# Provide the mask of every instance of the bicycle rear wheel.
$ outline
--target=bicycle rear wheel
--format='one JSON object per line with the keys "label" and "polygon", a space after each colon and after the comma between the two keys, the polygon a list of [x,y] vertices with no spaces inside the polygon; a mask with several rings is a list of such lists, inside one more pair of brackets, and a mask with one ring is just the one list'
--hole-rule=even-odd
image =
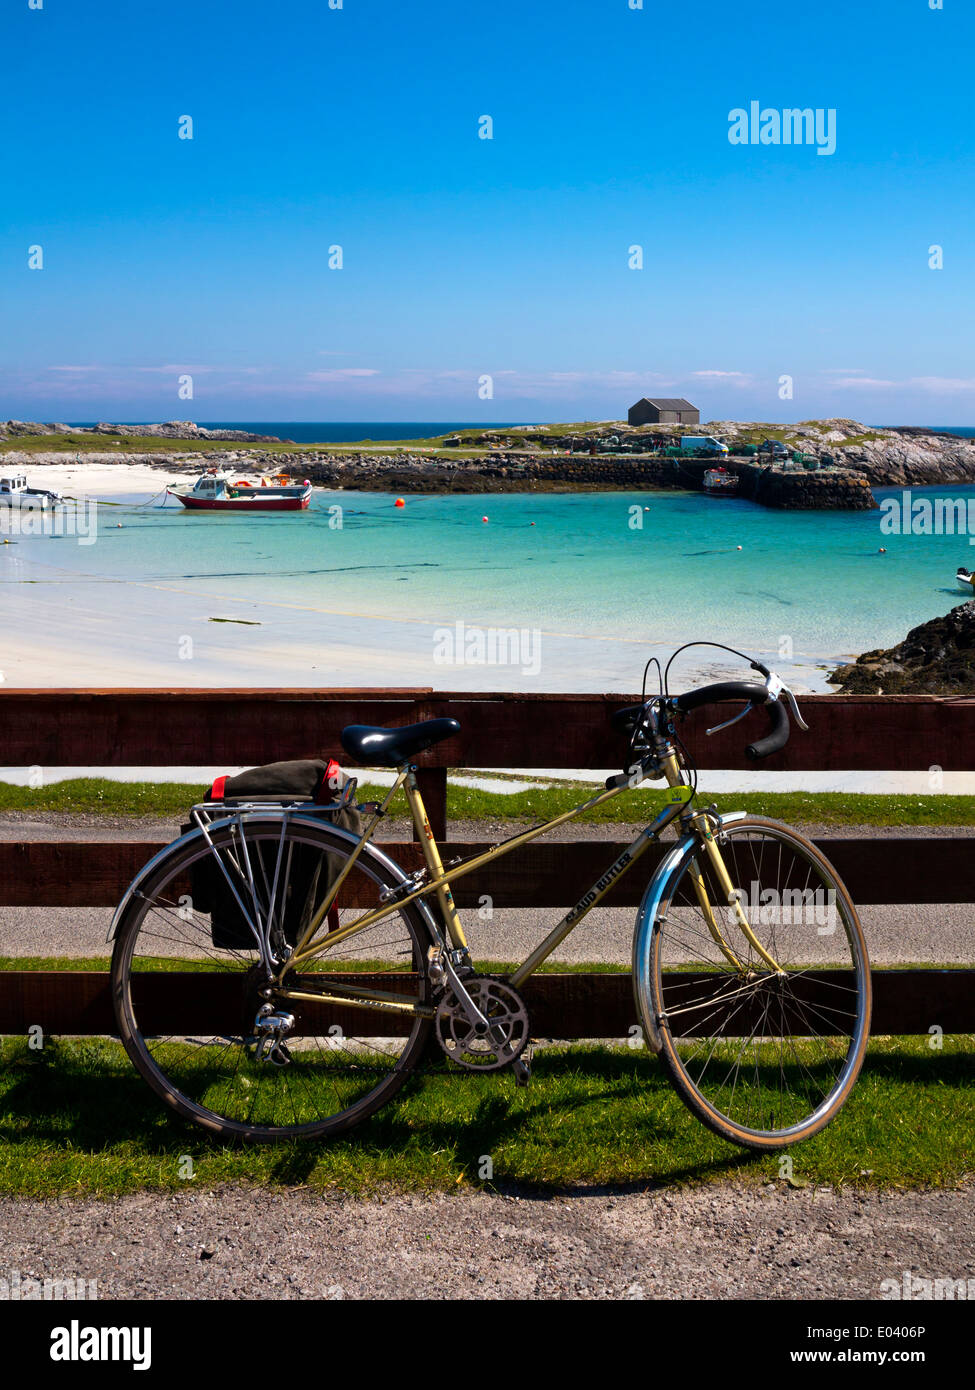
{"label": "bicycle rear wheel", "polygon": [[705,851],[685,855],[673,871],[654,921],[643,926],[653,932],[648,951],[635,944],[635,984],[647,1032],[672,1083],[687,1106],[711,1130],[746,1149],[779,1149],[815,1134],[834,1118],[848,1097],[861,1068],[869,1033],[871,994],[866,945],[854,905],[834,869],[812,843],[788,827],[761,818],[745,817],[725,824],[717,834],[719,848],[755,938],[780,969],[776,970],[741,930],[734,905],[727,903]]}
{"label": "bicycle rear wheel", "polygon": [[[327,975],[421,1006],[428,1000],[427,950],[431,941],[422,915],[411,904],[344,940],[273,985],[256,941],[234,902],[201,834],[167,854],[133,896],[119,922],[111,969],[112,992],[121,1039],[136,1068],[167,1106],[222,1138],[266,1141],[334,1135],[352,1128],[392,1099],[419,1062],[430,1034],[431,1020],[402,1009],[362,1008],[318,997],[294,999],[292,990],[316,996],[329,989]],[[353,851],[349,840],[333,828],[310,819],[244,819],[211,833],[215,850],[237,886],[251,919],[278,939],[295,936],[305,896],[317,897]],[[367,846],[340,889],[338,914],[331,917],[329,935],[378,904],[381,892],[397,883],[394,870]]]}

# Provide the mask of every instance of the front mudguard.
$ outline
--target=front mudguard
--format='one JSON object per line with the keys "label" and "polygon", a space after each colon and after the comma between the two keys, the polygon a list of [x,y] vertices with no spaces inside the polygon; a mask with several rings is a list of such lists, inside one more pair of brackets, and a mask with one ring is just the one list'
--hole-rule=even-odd
{"label": "front mudguard", "polygon": [[[651,998],[649,984],[650,960],[654,930],[660,918],[662,905],[671,893],[676,879],[696,853],[700,852],[700,843],[694,832],[688,831],[666,854],[645,891],[638,910],[633,940],[632,963],[632,976],[635,1004],[648,1048],[655,1053],[661,1052],[663,1042]],[[716,818],[719,828],[746,818],[747,812],[733,812]]]}

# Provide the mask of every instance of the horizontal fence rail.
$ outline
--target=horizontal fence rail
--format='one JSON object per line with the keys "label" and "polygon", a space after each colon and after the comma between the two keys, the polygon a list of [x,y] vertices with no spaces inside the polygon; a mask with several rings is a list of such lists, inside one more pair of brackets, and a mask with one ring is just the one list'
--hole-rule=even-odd
{"label": "horizontal fence rail", "polygon": [[[590,769],[622,767],[627,745],[610,726],[610,714],[638,696],[438,692],[424,687],[344,690],[0,690],[0,722],[9,766],[171,766],[246,766],[288,758],[341,756],[340,731],[348,723],[402,725],[444,715],[459,719],[462,732],[417,758],[420,782],[436,836],[445,840],[447,767]],[[975,769],[975,697],[869,697],[815,696],[801,702],[810,733],[794,732],[787,749],[758,765],[747,761],[743,747],[762,731],[763,715],[708,737],[704,730],[728,714],[702,708],[682,724],[682,738],[700,769],[838,770]],[[839,835],[820,842],[856,901],[866,904],[975,903],[975,836],[913,837],[900,831],[867,840]],[[142,865],[160,847],[158,842],[58,841],[0,842],[0,907],[107,907],[115,904]],[[487,893],[497,908],[564,908],[580,896],[624,847],[612,841],[536,842],[455,883],[458,905],[471,908]],[[0,1033],[19,1033],[38,1023],[50,1033],[84,1034],[114,1031],[105,971],[13,970],[0,973]],[[627,974],[574,973],[537,975],[525,986],[536,1036],[566,1038],[626,1036],[636,1017]],[[975,969],[875,970],[875,1033],[926,1033],[935,1024],[947,1032],[975,1032]],[[610,890],[605,906],[634,907],[663,851],[652,846],[643,860]],[[423,864],[417,844],[383,842],[382,848],[410,872]],[[187,973],[187,1008],[200,991],[212,976]],[[473,853],[484,844],[447,842],[444,858]]]}
{"label": "horizontal fence rail", "polygon": [[[964,903],[975,897],[975,858],[970,837],[933,838],[896,836],[886,839],[833,838],[814,841],[832,861],[855,901],[863,904]],[[106,907],[118,902],[133,877],[164,842],[33,841],[25,843],[0,842],[0,906]],[[567,907],[582,897],[630,841],[588,840],[549,842],[542,840],[517,849],[485,867],[457,878],[452,888],[459,907],[474,908],[485,893],[496,907]],[[603,901],[604,906],[635,907],[667,845],[650,846],[640,860],[609,889]],[[413,842],[381,842],[379,846],[408,872],[424,867],[421,847]],[[486,842],[448,841],[440,843],[445,861],[483,851]],[[344,906],[367,906],[349,897],[343,899]],[[973,908],[973,957],[975,953],[975,912]]]}
{"label": "horizontal fence rail", "polygon": [[[563,768],[608,768],[621,766],[627,748],[608,720],[613,711],[640,698],[635,695],[448,693],[422,689],[310,690],[9,690],[0,692],[0,725],[4,732],[4,760],[9,766],[167,765],[248,765],[286,759],[340,754],[340,729],[351,723],[404,725],[431,717],[452,716],[461,721],[461,733],[416,758],[422,767]],[[970,770],[975,767],[975,697],[899,696],[807,696],[801,702],[810,733],[795,731],[786,749],[761,765],[778,770],[860,770],[919,769]],[[743,752],[762,724],[762,714],[706,738],[704,730],[715,722],[715,707],[702,707],[682,724],[682,737],[700,768],[755,769]]]}
{"label": "horizontal fence rail", "polygon": [[[101,1035],[116,1033],[108,975],[104,972],[11,970],[0,975],[0,1034],[24,1034],[39,1025],[46,1034]],[[535,1039],[627,1038],[638,1019],[630,973],[536,973],[522,989],[530,1011]],[[922,1035],[937,1026],[945,1033],[965,1033],[973,1030],[972,999],[975,970],[881,970],[873,972],[874,999],[872,1032],[877,1035]],[[240,1025],[240,984],[237,976],[187,971],[144,976],[137,982],[140,1023],[147,1032],[175,1033],[218,1032],[222,1022],[231,1033]],[[351,1035],[362,1031],[362,1011],[330,1007],[326,1025],[337,1024]],[[410,1026],[394,1015],[370,1015],[370,1034],[377,1036],[401,1035]],[[382,989],[389,987],[389,975],[343,973],[335,978]],[[315,1021],[315,1005],[301,1008],[305,1025]],[[315,975],[317,984],[330,978],[324,973]],[[411,977],[397,974],[397,985]]]}

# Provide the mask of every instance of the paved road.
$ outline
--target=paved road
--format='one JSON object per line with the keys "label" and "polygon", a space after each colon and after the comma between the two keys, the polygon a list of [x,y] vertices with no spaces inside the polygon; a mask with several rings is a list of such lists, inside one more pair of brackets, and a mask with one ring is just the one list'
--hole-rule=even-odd
{"label": "paved road", "polygon": [[473,1193],[395,1196],[366,1200],[331,1195],[241,1189],[171,1195],[141,1194],[111,1201],[0,1201],[4,1277],[95,1279],[100,1297],[157,1299],[256,1298],[667,1299],[760,1298],[884,1298],[886,1279],[903,1287],[904,1271],[917,1278],[975,1281],[975,1188],[941,1192],[869,1194],[774,1187],[746,1191],[726,1185],[674,1192],[608,1193],[604,1190],[547,1198]]}

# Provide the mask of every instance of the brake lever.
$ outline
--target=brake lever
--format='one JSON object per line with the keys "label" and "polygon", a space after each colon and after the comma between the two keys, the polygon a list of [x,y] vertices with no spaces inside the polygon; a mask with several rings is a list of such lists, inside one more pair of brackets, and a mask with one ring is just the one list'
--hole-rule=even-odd
{"label": "brake lever", "polygon": [[802,731],[808,731],[808,726],[802,718],[795,695],[776,673],[770,673],[765,681],[769,702],[784,698],[795,722]]}
{"label": "brake lever", "polygon": [[796,698],[792,691],[787,686],[783,688],[783,694],[790,709],[794,720],[801,730],[808,731],[808,726],[803,719],[800,713]]}
{"label": "brake lever", "polygon": [[732,725],[743,719],[755,706],[750,700],[740,713],[726,721],[706,730],[706,735],[711,735]]}

